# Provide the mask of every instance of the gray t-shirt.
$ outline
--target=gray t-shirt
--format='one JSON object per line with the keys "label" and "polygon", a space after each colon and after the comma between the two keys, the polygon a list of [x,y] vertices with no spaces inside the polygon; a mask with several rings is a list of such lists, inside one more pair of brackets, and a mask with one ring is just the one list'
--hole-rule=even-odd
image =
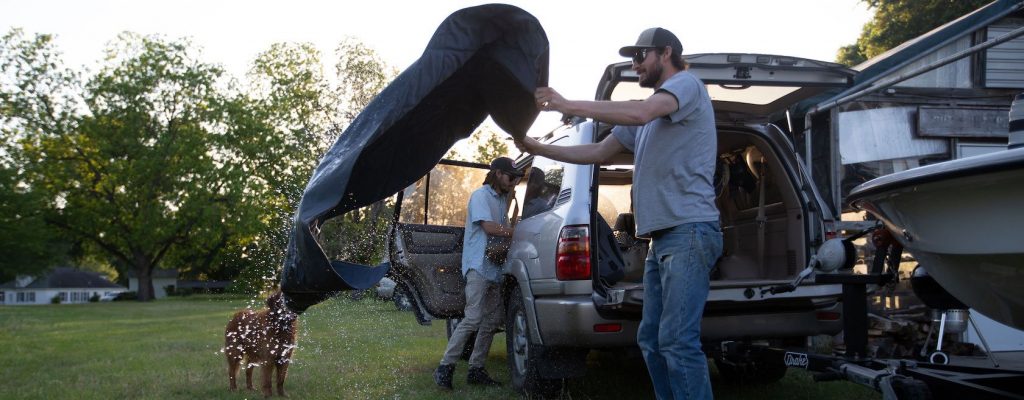
{"label": "gray t-shirt", "polygon": [[713,182],[716,162],[717,142],[714,114],[710,98],[703,83],[691,73],[684,71],[671,76],[657,91],[674,95],[680,108],[664,117],[658,118],[642,126],[616,126],[612,132],[616,139],[634,154],[633,206],[638,236],[646,237],[655,231],[687,223],[719,221],[719,214],[715,201]]}

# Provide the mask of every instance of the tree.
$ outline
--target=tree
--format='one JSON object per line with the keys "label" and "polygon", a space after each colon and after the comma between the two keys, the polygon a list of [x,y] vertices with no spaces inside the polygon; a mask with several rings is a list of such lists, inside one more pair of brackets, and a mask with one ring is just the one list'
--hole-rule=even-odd
{"label": "tree", "polygon": [[50,226],[45,223],[46,209],[38,206],[46,203],[47,199],[40,191],[25,186],[16,169],[6,165],[0,165],[0,226],[4,227],[0,231],[0,282],[6,282],[20,275],[38,275],[64,258],[66,244]]}
{"label": "tree", "polygon": [[[268,191],[260,197],[266,200],[263,229],[251,243],[241,243],[232,250],[227,271],[242,271],[234,290],[251,292],[261,290],[275,283],[291,230],[291,220],[307,181],[322,155],[344,129],[381,90],[397,75],[397,71],[385,64],[373,49],[352,38],[347,38],[337,46],[336,83],[332,86],[322,72],[321,54],[313,45],[305,43],[276,43],[257,57],[248,75],[250,85],[248,110],[257,115],[251,117],[264,133],[256,136],[273,139],[254,147],[252,158],[263,161],[256,174],[268,182]],[[321,229],[320,242],[330,257],[366,264],[376,262],[383,250],[383,234],[390,203],[380,202],[328,221]]]}
{"label": "tree", "polygon": [[263,183],[254,195],[261,204],[258,208],[262,211],[260,230],[251,240],[239,240],[232,247],[225,262],[213,276],[220,279],[237,278],[232,290],[242,292],[258,292],[277,282],[277,272],[282,262],[291,226],[290,222],[306,183],[320,157],[339,130],[341,119],[337,112],[339,97],[324,77],[320,52],[309,43],[276,43],[256,57],[247,75],[249,89],[243,100],[238,102],[241,106],[232,113],[237,121],[232,125],[245,126],[254,132],[247,136],[258,139],[243,148],[246,154],[244,158],[252,163],[253,179]]}
{"label": "tree", "polygon": [[841,47],[838,51],[836,62],[850,66],[859,64],[905,42],[966,14],[990,2],[992,0],[918,0],[914,1],[898,0],[862,0],[871,8],[876,10],[872,20],[865,24],[856,43]]}
{"label": "tree", "polygon": [[[33,56],[28,47],[21,46],[20,57],[32,60],[14,73],[14,86],[24,88],[18,95],[24,106],[14,109],[12,120],[21,129],[23,166],[31,186],[47,189],[53,211],[47,222],[81,245],[84,253],[101,255],[120,268],[134,270],[140,281],[139,300],[153,299],[152,271],[168,263],[184,267],[213,262],[234,237],[250,235],[259,213],[249,195],[261,183],[250,179],[249,165],[242,160],[240,146],[248,141],[247,131],[224,123],[232,101],[217,83],[222,74],[221,68],[198,61],[189,43],[171,42],[158,37],[125,33],[108,49],[105,66],[82,87],[74,79],[57,79],[63,76],[49,59]],[[37,110],[51,110],[49,96],[54,90],[80,94],[82,103],[43,114],[47,117],[39,119]],[[33,74],[64,85],[47,88],[30,83]],[[39,48],[52,49],[52,44],[46,40]]]}
{"label": "tree", "polygon": [[[318,239],[328,257],[366,265],[370,265],[380,261],[383,254],[386,241],[387,216],[391,215],[394,205],[392,200],[386,199],[326,221],[321,229]],[[376,51],[355,38],[347,37],[337,47],[335,51],[337,58],[336,71],[339,114],[345,127],[351,123],[366,106],[398,75],[398,71],[383,61]]]}
{"label": "tree", "polygon": [[78,85],[78,75],[62,66],[51,35],[37,35],[27,38],[21,29],[12,29],[0,39],[0,227],[0,282],[9,280],[17,275],[38,275],[65,258],[68,244],[46,221],[56,200],[47,195],[47,187],[30,181],[29,171],[25,170],[26,155],[22,148],[28,139],[41,132],[65,132],[73,128],[72,114],[81,101],[73,94]]}
{"label": "tree", "polygon": [[508,155],[509,149],[505,135],[496,132],[488,126],[481,126],[467,139],[466,146],[469,149],[466,155],[467,149],[459,150],[457,145],[451,149],[443,158],[462,161],[469,161],[488,164],[495,158]]}

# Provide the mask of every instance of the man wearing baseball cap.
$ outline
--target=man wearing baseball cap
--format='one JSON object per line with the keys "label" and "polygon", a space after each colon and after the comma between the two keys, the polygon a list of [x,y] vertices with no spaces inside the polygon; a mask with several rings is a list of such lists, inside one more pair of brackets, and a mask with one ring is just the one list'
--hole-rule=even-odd
{"label": "man wearing baseball cap", "polygon": [[472,193],[468,205],[462,255],[462,272],[466,279],[464,317],[450,337],[444,356],[434,374],[435,384],[444,389],[451,390],[455,366],[468,339],[473,333],[477,334],[469,361],[467,383],[474,385],[501,385],[490,377],[483,368],[495,333],[503,320],[504,310],[500,288],[503,277],[502,267],[485,255],[489,237],[511,238],[514,230],[509,223],[507,214],[509,195],[524,173],[516,169],[512,160],[506,157],[499,157],[492,161],[483,185]]}
{"label": "man wearing baseball cap", "polygon": [[534,99],[541,110],[591,118],[615,125],[611,134],[598,143],[570,146],[546,145],[528,137],[516,142],[520,150],[548,158],[578,164],[601,163],[622,152],[634,152],[633,205],[638,236],[651,239],[651,246],[645,263],[643,312],[637,338],[659,399],[710,399],[712,394],[705,354],[701,350],[700,323],[709,288],[709,273],[722,252],[722,238],[713,185],[717,146],[715,119],[710,98],[701,80],[687,71],[687,63],[681,58],[682,46],[674,34],[661,27],[643,31],[634,45],[622,47],[619,54],[632,59],[632,69],[638,74],[640,86],[656,90],[651,96],[641,101],[569,101],[551,88],[537,88]]}

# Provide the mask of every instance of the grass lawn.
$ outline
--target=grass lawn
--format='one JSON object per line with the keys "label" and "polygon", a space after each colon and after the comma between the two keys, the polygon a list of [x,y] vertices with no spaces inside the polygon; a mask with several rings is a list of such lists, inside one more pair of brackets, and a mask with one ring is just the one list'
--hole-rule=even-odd
{"label": "grass lawn", "polygon": [[[196,296],[145,303],[123,302],[0,308],[0,382],[4,382],[0,399],[110,399],[133,398],[156,399],[230,399],[261,398],[259,392],[228,392],[225,357],[221,352],[224,326],[235,310],[256,303],[253,299],[223,296]],[[392,304],[370,300],[335,299],[309,309],[300,319],[299,340],[285,388],[294,399],[512,399],[520,397],[507,388],[482,388],[465,386],[465,363],[457,367],[454,394],[435,389],[431,376],[446,343],[443,320],[428,326],[419,326],[410,313],[396,311]],[[563,399],[641,399],[654,397],[641,359],[625,359],[591,352],[587,377],[568,382]],[[762,387],[730,387],[711,374],[717,399],[771,398],[776,399],[876,399],[881,397],[869,390],[847,382],[813,383],[809,374],[791,369],[782,382]],[[508,382],[504,334],[498,334],[486,367],[497,380]]]}

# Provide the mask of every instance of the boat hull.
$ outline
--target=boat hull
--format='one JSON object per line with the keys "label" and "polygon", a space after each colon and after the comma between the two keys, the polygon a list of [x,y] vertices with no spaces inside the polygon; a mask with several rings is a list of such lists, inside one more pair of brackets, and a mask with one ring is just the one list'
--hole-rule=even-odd
{"label": "boat hull", "polygon": [[893,235],[945,289],[962,302],[993,319],[1017,328],[1024,328],[1024,149],[1016,149],[923,167],[879,178],[853,189],[849,198],[850,204],[877,217]]}

